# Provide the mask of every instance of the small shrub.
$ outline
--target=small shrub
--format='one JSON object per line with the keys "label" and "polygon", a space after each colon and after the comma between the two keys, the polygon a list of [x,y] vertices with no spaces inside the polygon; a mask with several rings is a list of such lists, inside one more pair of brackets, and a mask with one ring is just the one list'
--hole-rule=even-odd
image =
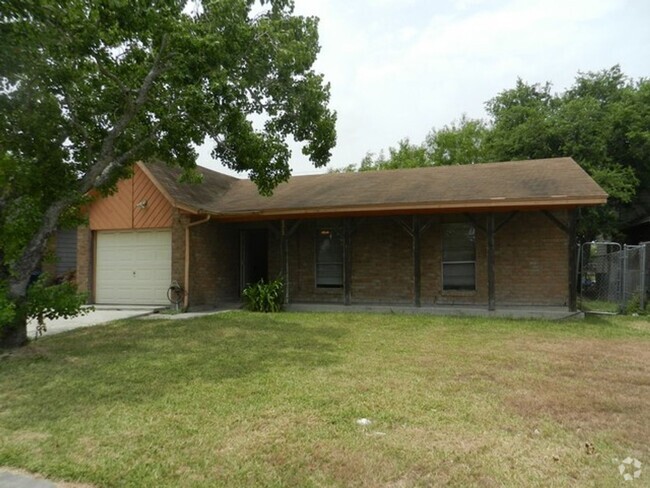
{"label": "small shrub", "polygon": [[627,315],[634,314],[644,315],[647,307],[641,308],[641,296],[639,292],[633,294],[627,302],[623,308],[623,313]]}
{"label": "small shrub", "polygon": [[37,322],[36,332],[38,337],[47,330],[45,324],[45,320],[52,320],[60,318],[70,318],[87,314],[95,308],[91,307],[83,307],[87,299],[87,295],[82,293],[78,293],[76,284],[67,282],[52,284],[46,275],[41,275],[30,287],[27,292],[27,319],[35,318]]}
{"label": "small shrub", "polygon": [[281,279],[275,279],[266,284],[263,279],[258,282],[247,286],[242,293],[244,300],[245,306],[248,310],[252,311],[269,313],[270,312],[278,312],[282,310],[284,297],[284,285]]}

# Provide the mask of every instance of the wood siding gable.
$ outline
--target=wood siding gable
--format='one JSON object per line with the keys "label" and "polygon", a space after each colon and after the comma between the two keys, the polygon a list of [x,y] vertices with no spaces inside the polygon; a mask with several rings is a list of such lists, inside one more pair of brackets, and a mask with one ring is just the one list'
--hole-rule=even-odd
{"label": "wood siding gable", "polygon": [[122,180],[118,183],[116,193],[104,198],[99,198],[90,205],[89,220],[91,230],[126,230],[139,229],[170,228],[172,224],[172,205],[140,167],[135,165],[133,177],[127,180]]}

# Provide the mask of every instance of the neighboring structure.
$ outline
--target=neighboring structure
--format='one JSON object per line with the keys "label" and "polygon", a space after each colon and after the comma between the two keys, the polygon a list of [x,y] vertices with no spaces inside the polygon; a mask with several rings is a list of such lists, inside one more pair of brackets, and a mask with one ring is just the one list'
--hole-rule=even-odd
{"label": "neighboring structure", "polygon": [[74,281],[75,279],[77,264],[76,256],[77,248],[77,230],[73,229],[58,229],[49,240],[46,256],[41,265],[39,270],[33,275],[34,278],[42,273],[46,273],[50,278],[56,282],[67,281]]}
{"label": "neighboring structure", "polygon": [[180,171],[161,164],[136,164],[132,179],[120,181],[116,194],[96,201],[89,207],[89,226],[78,231],[77,282],[96,304],[167,304],[166,291],[172,280],[181,284],[188,292],[186,306],[211,305],[239,299],[243,286],[259,280],[285,276],[287,301],[351,304],[478,305],[491,309],[508,305],[562,306],[575,310],[575,227],[578,208],[606,203],[607,194],[570,158],[370,172],[297,176],[279,186],[272,197],[260,197],[254,184],[199,167],[204,179],[203,184],[179,184]]}

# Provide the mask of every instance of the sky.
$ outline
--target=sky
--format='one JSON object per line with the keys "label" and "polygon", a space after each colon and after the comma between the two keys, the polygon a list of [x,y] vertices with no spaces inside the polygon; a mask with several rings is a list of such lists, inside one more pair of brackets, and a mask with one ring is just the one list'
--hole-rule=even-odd
{"label": "sky", "polygon": [[[529,83],[552,83],[553,91],[560,92],[571,86],[578,72],[598,71],[619,64],[626,75],[633,78],[650,77],[650,0],[641,0],[295,0],[295,14],[318,17],[321,51],[314,67],[331,85],[330,108],[337,112],[337,143],[328,168],[337,168],[359,163],[368,152],[376,154],[406,138],[418,145],[433,128],[439,129],[466,114],[472,118],[485,118],[484,103],[503,90],[514,87],[518,77]],[[293,175],[320,173],[328,170],[314,168],[300,150],[300,146],[291,142]],[[209,156],[210,148],[205,146],[200,149],[199,164],[221,171],[226,170]]]}

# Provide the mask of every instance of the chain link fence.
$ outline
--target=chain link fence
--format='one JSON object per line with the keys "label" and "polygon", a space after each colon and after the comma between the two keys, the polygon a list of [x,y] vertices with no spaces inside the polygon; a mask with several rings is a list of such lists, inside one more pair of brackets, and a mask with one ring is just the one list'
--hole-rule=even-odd
{"label": "chain link fence", "polygon": [[624,313],[631,313],[646,310],[650,296],[650,243],[644,243],[634,246],[622,245],[612,242],[588,242],[581,246],[579,252],[580,267],[579,265],[578,295],[580,299],[579,308],[584,311]]}

